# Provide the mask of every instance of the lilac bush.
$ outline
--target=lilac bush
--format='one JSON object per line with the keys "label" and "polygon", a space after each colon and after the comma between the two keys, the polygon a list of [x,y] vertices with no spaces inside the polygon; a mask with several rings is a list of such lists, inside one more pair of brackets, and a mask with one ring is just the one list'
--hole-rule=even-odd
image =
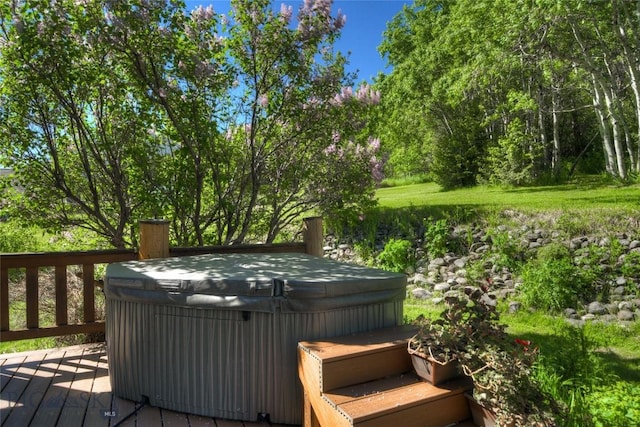
{"label": "lilac bush", "polygon": [[346,57],[332,48],[347,20],[340,10],[333,15],[330,0],[305,0],[296,12],[286,3],[275,9],[268,0],[233,0],[231,13],[222,16],[211,6],[186,11],[181,1],[141,0],[133,4],[126,0],[29,1],[0,5],[0,28],[2,80],[0,118],[6,125],[0,130],[1,164],[13,167],[27,192],[13,196],[14,214],[49,227],[81,226],[93,230],[117,247],[135,244],[135,220],[146,217],[165,217],[171,221],[172,238],[176,244],[226,244],[257,238],[272,242],[282,230],[306,212],[334,213],[335,209],[359,209],[372,203],[373,190],[382,177],[383,164],[379,143],[368,131],[368,114],[378,103],[381,95],[366,84],[353,89],[353,76],[345,72]]}

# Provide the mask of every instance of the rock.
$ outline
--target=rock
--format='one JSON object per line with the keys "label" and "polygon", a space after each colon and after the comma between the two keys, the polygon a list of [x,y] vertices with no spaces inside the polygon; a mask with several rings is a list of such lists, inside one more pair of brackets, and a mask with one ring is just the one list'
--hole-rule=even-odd
{"label": "rock", "polygon": [[515,313],[519,311],[521,307],[521,303],[519,302],[514,301],[509,304],[509,313]]}
{"label": "rock", "polygon": [[617,315],[617,319],[620,320],[625,321],[629,321],[634,320],[635,316],[635,313],[629,310],[620,310]]}
{"label": "rock", "polygon": [[490,248],[490,246],[485,244],[481,246],[476,249],[476,252],[481,253],[487,252]]}
{"label": "rock", "polygon": [[433,304],[437,305],[442,303],[444,300],[444,298],[440,297],[436,297],[431,300]]}
{"label": "rock", "polygon": [[435,285],[433,289],[435,291],[444,292],[448,291],[451,287],[451,285],[447,283],[439,283]]}
{"label": "rock", "polygon": [[605,306],[601,303],[597,301],[594,301],[587,306],[587,312],[590,314],[605,314],[607,310]]}
{"label": "rock", "polygon": [[432,294],[425,289],[423,288],[416,288],[411,291],[412,294],[415,298],[420,299],[425,299],[430,298]]}
{"label": "rock", "polygon": [[440,267],[446,265],[444,258],[434,258],[430,263],[430,268],[436,267]]}
{"label": "rock", "polygon": [[570,240],[570,248],[571,250],[575,250],[581,248],[582,246],[583,241],[584,241],[582,237],[578,237]]}
{"label": "rock", "polygon": [[458,268],[461,269],[465,267],[467,262],[467,258],[463,257],[464,258],[459,258],[454,261],[454,265]]}
{"label": "rock", "polygon": [[480,301],[488,306],[495,307],[497,306],[497,299],[494,295],[488,294],[484,294],[480,297]]}
{"label": "rock", "polygon": [[616,321],[617,319],[617,317],[613,314],[605,314],[595,318],[599,321],[603,323],[612,323]]}
{"label": "rock", "polygon": [[624,295],[626,292],[626,287],[624,286],[617,286],[612,290],[612,294],[617,295]]}
{"label": "rock", "polygon": [[587,321],[594,320],[596,319],[596,315],[592,313],[588,313],[582,316],[581,316],[580,320]]}
{"label": "rock", "polygon": [[584,326],[585,320],[576,318],[570,318],[568,319],[567,320],[567,324],[568,323],[574,327],[580,328]]}
{"label": "rock", "polygon": [[627,284],[627,280],[626,278],[621,276],[616,278],[616,285],[621,286],[623,286]]}
{"label": "rock", "polygon": [[428,280],[427,277],[424,276],[424,274],[418,273],[416,274],[414,274],[411,278],[411,282],[416,284],[417,285],[424,285],[428,284]]}
{"label": "rock", "polygon": [[635,249],[640,248],[640,240],[634,240],[629,243],[629,249],[631,250]]}
{"label": "rock", "polygon": [[540,248],[542,246],[540,242],[534,241],[535,242],[530,242],[528,246],[530,248],[528,249],[534,250]]}
{"label": "rock", "polygon": [[618,304],[618,309],[622,311],[623,310],[627,310],[631,311],[634,307],[634,304],[630,301],[623,301]]}

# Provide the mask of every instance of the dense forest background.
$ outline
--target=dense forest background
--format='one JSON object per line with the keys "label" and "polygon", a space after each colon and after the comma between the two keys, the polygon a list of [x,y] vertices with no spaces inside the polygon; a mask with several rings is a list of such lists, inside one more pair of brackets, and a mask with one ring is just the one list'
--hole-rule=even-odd
{"label": "dense forest background", "polygon": [[232,0],[232,12],[225,16],[206,6],[188,12],[181,1],[143,0],[16,0],[0,4],[0,164],[14,171],[2,179],[1,216],[52,229],[86,229],[114,248],[136,245],[138,218],[165,218],[171,221],[171,240],[176,245],[231,244],[254,240],[270,242],[283,237],[302,215],[310,213],[356,218],[375,204],[375,191],[385,178],[416,177],[438,183],[444,190],[478,184],[521,185],[563,182],[578,173],[603,174],[622,183],[636,182],[640,168],[640,1],[536,0],[417,0],[389,22],[379,49],[394,70],[369,86],[344,70],[348,58],[333,48],[346,19],[328,0],[304,0],[298,9],[266,0]]}
{"label": "dense forest background", "polygon": [[593,1],[588,0],[536,1],[416,0],[412,7],[406,8],[389,24],[379,49],[394,67],[389,75],[380,76],[378,86],[383,96],[378,122],[379,135],[391,152],[390,172],[394,174],[426,174],[446,188],[471,185],[482,182],[516,185],[538,182],[557,182],[576,173],[605,173],[624,181],[636,178],[639,170],[640,84],[640,2],[629,0]]}

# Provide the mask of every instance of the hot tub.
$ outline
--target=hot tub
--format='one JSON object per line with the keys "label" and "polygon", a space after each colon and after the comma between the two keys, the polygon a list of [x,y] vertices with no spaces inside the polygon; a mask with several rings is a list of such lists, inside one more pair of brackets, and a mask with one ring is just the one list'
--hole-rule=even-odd
{"label": "hot tub", "polygon": [[178,411],[214,417],[251,421],[268,416],[273,423],[301,424],[303,399],[297,373],[296,342],[338,336],[402,324],[406,281],[404,275],[301,254],[220,254],[115,263],[108,266],[105,277],[106,311],[106,334],[110,379],[113,391],[117,396],[136,401],[148,400],[151,405]]}

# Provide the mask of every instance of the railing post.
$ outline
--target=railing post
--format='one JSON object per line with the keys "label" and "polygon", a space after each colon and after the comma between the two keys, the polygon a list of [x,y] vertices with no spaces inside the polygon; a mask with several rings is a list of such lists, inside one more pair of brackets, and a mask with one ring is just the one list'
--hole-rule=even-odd
{"label": "railing post", "polygon": [[312,255],[322,257],[324,253],[323,246],[323,230],[322,217],[310,217],[304,219],[304,240],[306,247],[306,253]]}
{"label": "railing post", "polygon": [[140,220],[139,222],[140,236],[139,259],[162,258],[169,257],[169,221],[163,220]]}

